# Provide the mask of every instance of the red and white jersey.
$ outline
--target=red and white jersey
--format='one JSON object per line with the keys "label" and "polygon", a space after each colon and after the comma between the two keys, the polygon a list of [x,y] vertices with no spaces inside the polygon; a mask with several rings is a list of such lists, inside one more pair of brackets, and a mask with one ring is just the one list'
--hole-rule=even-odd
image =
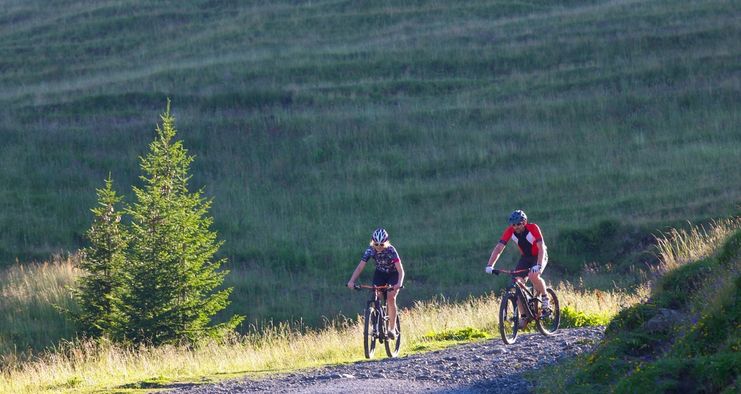
{"label": "red and white jersey", "polygon": [[539,251],[537,241],[542,241],[542,237],[540,229],[538,225],[534,223],[527,223],[524,230],[521,234],[517,234],[512,226],[508,226],[505,230],[500,239],[499,242],[506,246],[506,245],[510,240],[515,242],[518,246],[523,256],[537,256]]}

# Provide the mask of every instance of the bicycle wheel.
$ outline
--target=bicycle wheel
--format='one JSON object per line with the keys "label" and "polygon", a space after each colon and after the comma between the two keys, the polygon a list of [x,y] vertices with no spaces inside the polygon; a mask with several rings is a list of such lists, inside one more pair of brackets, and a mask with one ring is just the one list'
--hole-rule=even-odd
{"label": "bicycle wheel", "polygon": [[513,344],[517,339],[519,320],[519,315],[516,296],[508,292],[502,296],[499,314],[499,329],[502,339],[505,344]]}
{"label": "bicycle wheel", "polygon": [[540,318],[536,320],[536,326],[543,335],[549,336],[554,334],[560,326],[560,307],[558,298],[554,290],[548,287],[547,291],[550,307],[547,309],[542,308],[542,301],[536,297],[537,301],[536,304]]}
{"label": "bicycle wheel", "polygon": [[376,331],[378,316],[378,311],[374,308],[372,304],[369,304],[364,311],[364,349],[365,357],[369,359],[373,357],[375,350],[377,335]]}
{"label": "bicycle wheel", "polygon": [[400,319],[397,311],[396,321],[396,325],[397,333],[396,339],[392,340],[386,338],[385,343],[385,347],[388,357],[397,357],[400,348],[401,342],[401,337],[402,333],[400,325]]}

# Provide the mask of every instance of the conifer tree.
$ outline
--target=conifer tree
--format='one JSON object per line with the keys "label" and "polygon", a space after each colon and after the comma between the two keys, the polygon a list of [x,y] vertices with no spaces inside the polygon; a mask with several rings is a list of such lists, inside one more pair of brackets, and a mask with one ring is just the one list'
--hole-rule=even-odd
{"label": "conifer tree", "polygon": [[93,224],[86,233],[86,237],[90,245],[81,250],[79,267],[85,271],[73,293],[80,308],[78,313],[73,314],[82,333],[88,336],[95,337],[112,334],[116,329],[118,319],[117,314],[118,293],[121,287],[122,275],[122,268],[125,263],[125,251],[127,247],[128,237],[126,229],[121,223],[121,216],[115,206],[122,200],[113,189],[113,182],[110,175],[105,181],[105,187],[97,190],[98,201],[96,207],[90,210],[94,213]]}
{"label": "conifer tree", "polygon": [[207,215],[212,201],[204,198],[202,189],[192,193],[188,190],[189,168],[193,160],[181,142],[174,140],[176,131],[168,100],[166,112],[161,115],[162,125],[157,126],[155,139],[150,145],[150,152],[140,159],[143,187],[133,187],[136,202],[126,210],[131,217],[131,240],[126,271],[126,284],[122,299],[122,313],[125,323],[124,337],[137,343],[161,344],[182,341],[195,341],[205,336],[218,336],[234,329],[244,317],[234,316],[226,323],[211,325],[212,317],[229,304],[228,297],[232,289],[217,290],[228,271],[218,270],[226,259],[215,259],[214,255],[222,244],[211,227],[213,219]]}

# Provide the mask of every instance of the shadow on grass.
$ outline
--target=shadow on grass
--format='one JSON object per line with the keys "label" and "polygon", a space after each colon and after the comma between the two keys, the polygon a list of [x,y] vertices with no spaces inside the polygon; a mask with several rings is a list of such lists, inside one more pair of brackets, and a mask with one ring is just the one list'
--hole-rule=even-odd
{"label": "shadow on grass", "polygon": [[125,390],[159,389],[165,389],[188,388],[197,386],[202,384],[213,383],[213,381],[209,379],[205,379],[200,382],[174,382],[163,379],[149,379],[117,386],[116,389]]}

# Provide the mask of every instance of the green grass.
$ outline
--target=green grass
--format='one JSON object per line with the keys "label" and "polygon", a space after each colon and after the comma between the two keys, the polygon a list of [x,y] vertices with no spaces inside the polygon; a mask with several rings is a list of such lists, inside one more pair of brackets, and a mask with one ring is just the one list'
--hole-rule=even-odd
{"label": "green grass", "polygon": [[17,265],[0,271],[0,331],[0,366],[13,363],[19,359],[23,359],[45,348],[54,346],[59,340],[75,337],[75,327],[57,307],[76,310],[76,305],[68,288],[80,274],[70,259],[58,259],[49,263],[30,265]]}
{"label": "green grass", "polygon": [[[712,228],[693,231],[662,239],[662,260],[667,268],[658,279],[651,293],[650,301],[634,305],[621,311],[612,319],[607,327],[604,340],[593,353],[553,367],[535,377],[538,392],[550,393],[567,392],[684,392],[737,392],[740,388],[738,378],[741,373],[741,339],[738,328],[741,321],[741,308],[738,301],[741,296],[741,278],[739,271],[741,260],[741,235],[739,220],[716,224]],[[696,256],[683,260],[675,259],[682,256]]]}
{"label": "green grass", "polygon": [[560,327],[565,328],[575,328],[589,326],[606,326],[612,317],[609,313],[596,313],[588,314],[574,309],[570,307],[564,307],[561,311],[561,320]]}
{"label": "green grass", "polygon": [[[548,280],[608,291],[642,283],[656,258],[649,253],[653,232],[684,222],[700,223],[737,214],[741,199],[739,89],[741,38],[735,3],[722,0],[625,2],[621,1],[513,2],[474,0],[459,4],[444,1],[380,2],[218,2],[65,1],[53,3],[32,0],[6,4],[0,19],[0,217],[0,266],[12,267],[15,261],[47,261],[52,254],[77,250],[90,223],[96,190],[109,173],[131,203],[130,185],[138,182],[138,157],[144,153],[169,96],[182,140],[194,156],[192,184],[214,199],[212,212],[231,271],[225,285],[235,287],[229,312],[246,315],[250,324],[302,320],[317,328],[325,318],[356,315],[364,298],[343,288],[376,225],[386,226],[403,259],[409,279],[399,301],[406,307],[441,294],[454,301],[483,295],[506,281],[483,276],[483,266],[512,209],[521,208],[542,228],[551,253]],[[43,319],[54,320],[51,334],[21,327],[27,320],[2,325],[19,333],[2,346],[37,349],[59,338],[71,338],[73,329],[60,322],[58,313],[41,305]],[[508,247],[502,265],[513,265],[516,247]]]}
{"label": "green grass", "polygon": [[[673,390],[688,387],[702,387],[708,391],[733,390],[731,377],[738,374],[738,291],[741,286],[738,275],[741,236],[738,219],[729,219],[702,230],[673,231],[659,243],[662,263],[678,257],[682,263],[663,273],[652,291],[653,304],[639,303],[649,296],[647,287],[619,291],[589,290],[564,283],[555,286],[563,309],[564,328],[608,323],[605,341],[590,356],[558,364],[554,373],[540,372],[539,392],[587,392],[591,390],[644,391],[659,381],[662,389]],[[301,324],[269,323],[222,343],[206,343],[193,347],[174,346],[126,348],[107,342],[79,341],[65,342],[29,360],[3,358],[0,392],[29,392],[71,390],[86,392],[125,390],[133,392],[167,387],[179,382],[211,382],[230,377],[280,372],[321,365],[359,361],[361,356],[360,339],[362,328],[356,317],[326,321],[324,328],[316,329]],[[452,303],[440,297],[430,301],[416,301],[413,307],[402,310],[405,354],[439,349],[453,344],[496,337],[498,297],[493,294]],[[699,318],[697,322],[677,329],[673,326],[649,333],[645,324],[691,286],[680,285],[699,283],[689,298],[682,298],[682,311]],[[712,280],[687,273],[696,272],[695,265],[712,259],[720,279]],[[21,271],[7,277],[8,288],[16,289],[42,274]],[[67,261],[40,267],[41,273],[58,271],[61,279],[72,265]],[[56,287],[49,280],[34,290],[37,295],[52,300]],[[681,256],[696,255],[699,261],[682,261]],[[655,296],[669,293],[675,296],[661,298]]]}
{"label": "green grass", "polygon": [[[55,305],[74,311],[77,307],[68,289],[80,275],[75,259],[70,258],[37,265],[19,265],[0,272],[0,308],[4,313],[0,315],[0,367],[15,365],[77,337],[75,326]],[[273,330],[276,325],[286,325],[297,332],[308,332],[334,322],[341,322],[361,315],[368,293],[355,291],[329,283],[312,282],[302,287],[288,288],[278,294],[271,293],[271,288],[280,286],[281,281],[294,280],[301,283],[305,278],[292,278],[283,272],[270,275],[235,269],[229,276],[228,286],[234,286],[233,303],[219,317],[246,312],[250,317],[239,327],[241,332],[256,335]],[[579,327],[585,325],[601,325],[619,310],[646,297],[647,287],[643,284],[617,289],[614,282],[610,281],[611,290],[599,290],[580,283],[573,284],[567,281],[550,281],[549,284],[558,290],[561,303],[564,307],[562,326],[567,327]],[[473,303],[471,297],[477,290],[471,286],[459,285],[456,292],[447,291],[447,296],[441,294],[442,289],[413,285],[416,281],[409,281],[398,304],[403,308],[424,310],[427,305],[458,304],[464,315]],[[456,343],[470,339],[481,332],[470,327],[497,332],[493,326],[481,326],[486,319],[467,322],[469,328],[449,330],[439,328],[424,335],[439,335],[448,337],[447,344]],[[508,285],[508,279],[488,276],[489,289],[475,296],[484,299]],[[600,273],[587,276],[587,283],[595,281],[594,277],[609,278],[610,274]],[[427,339],[417,350],[435,345]],[[430,306],[433,319],[439,312]]]}
{"label": "green grass", "polygon": [[[472,1],[462,5],[439,1],[420,1],[395,5],[373,2],[361,5],[336,2],[204,5],[194,1],[151,4],[134,1],[101,3],[82,0],[51,5],[32,1],[7,6],[0,50],[0,83],[2,160],[0,204],[9,206],[0,217],[0,253],[6,261],[47,258],[51,252],[76,249],[90,220],[95,191],[110,171],[119,186],[136,182],[138,163],[168,96],[172,98],[179,131],[196,158],[193,182],[214,197],[215,225],[226,242],[223,252],[238,264],[321,271],[328,260],[340,273],[351,270],[371,229],[385,224],[405,256],[422,267],[417,252],[437,242],[451,253],[438,257],[455,265],[484,260],[511,209],[524,208],[554,242],[559,232],[611,220],[651,230],[672,221],[723,217],[736,210],[741,194],[738,161],[741,133],[737,111],[739,31],[731,1],[622,3],[613,1],[529,2]],[[461,249],[478,253],[461,258]]]}
{"label": "green grass", "polygon": [[[362,346],[362,325],[356,314],[350,319],[338,319],[328,322],[320,329],[283,322],[265,325],[244,335],[237,335],[222,343],[203,343],[196,346],[122,347],[106,341],[97,342],[82,340],[63,342],[55,348],[35,355],[33,360],[15,360],[0,369],[0,393],[28,393],[70,391],[84,393],[101,392],[145,392],[154,389],[171,387],[178,383],[210,383],[220,380],[248,375],[254,377],[306,368],[364,360]],[[470,297],[464,302],[452,302],[439,298],[427,301],[418,301],[411,307],[401,310],[403,337],[401,353],[405,355],[439,349],[455,344],[497,337],[499,298],[493,293],[477,298]],[[622,301],[632,306],[641,297],[633,292],[618,292],[598,296],[596,291],[587,292],[564,286],[556,288],[564,305],[585,314],[608,313],[613,316],[622,309]],[[376,359],[383,359],[386,354],[376,352]]]}

